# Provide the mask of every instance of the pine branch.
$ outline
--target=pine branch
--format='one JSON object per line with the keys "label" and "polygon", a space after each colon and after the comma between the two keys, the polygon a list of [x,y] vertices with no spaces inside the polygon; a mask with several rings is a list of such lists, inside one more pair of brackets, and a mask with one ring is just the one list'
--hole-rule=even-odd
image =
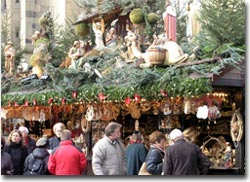
{"label": "pine branch", "polygon": [[218,61],[222,61],[221,57],[217,57],[210,59],[211,58],[195,61],[190,62],[182,63],[179,64],[175,66],[177,67],[182,67],[195,65],[199,64],[208,63],[213,63]]}

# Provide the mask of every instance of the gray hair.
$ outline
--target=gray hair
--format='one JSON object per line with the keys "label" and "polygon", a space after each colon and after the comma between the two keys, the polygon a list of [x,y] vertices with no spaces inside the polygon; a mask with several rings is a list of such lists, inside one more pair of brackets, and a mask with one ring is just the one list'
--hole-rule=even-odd
{"label": "gray hair", "polygon": [[18,129],[19,131],[24,132],[25,131],[28,135],[29,133],[29,132],[28,128],[24,126],[20,126]]}
{"label": "gray hair", "polygon": [[65,129],[59,134],[61,141],[64,140],[70,140],[71,138],[71,131],[67,129]]}
{"label": "gray hair", "polygon": [[115,132],[115,129],[123,127],[122,126],[122,125],[116,122],[111,122],[106,126],[105,131],[106,136],[111,136],[111,134]]}
{"label": "gray hair", "polygon": [[63,130],[64,129],[66,129],[65,125],[63,123],[59,122],[57,123],[53,126],[53,131],[55,132],[57,128],[59,128]]}

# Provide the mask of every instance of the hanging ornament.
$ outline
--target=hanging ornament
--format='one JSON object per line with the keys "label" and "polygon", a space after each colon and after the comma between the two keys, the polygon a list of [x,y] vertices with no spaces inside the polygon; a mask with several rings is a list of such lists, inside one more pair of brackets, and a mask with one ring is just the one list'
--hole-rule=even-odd
{"label": "hanging ornament", "polygon": [[166,91],[164,90],[160,90],[160,95],[164,97],[167,97],[168,95]]}
{"label": "hanging ornament", "polygon": [[103,93],[99,93],[98,96],[99,100],[102,101],[106,99],[107,98]]}
{"label": "hanging ornament", "polygon": [[72,92],[72,97],[75,98],[77,97],[77,92],[75,91]]}
{"label": "hanging ornament", "polygon": [[139,121],[140,120],[136,119],[134,127],[135,127],[135,131],[139,131]]}
{"label": "hanging ornament", "polygon": [[134,99],[136,102],[140,102],[140,95],[136,94],[134,95]]}
{"label": "hanging ornament", "polygon": [[17,102],[14,102],[14,106],[16,107],[19,106]]}
{"label": "hanging ornament", "polygon": [[24,105],[24,106],[28,106],[29,104],[29,103],[26,99]]}
{"label": "hanging ornament", "polygon": [[128,106],[130,104],[131,100],[128,96],[125,100],[125,104]]}
{"label": "hanging ornament", "polygon": [[49,98],[51,99],[48,99],[48,104],[51,104],[53,102],[53,98]]}
{"label": "hanging ornament", "polygon": [[37,103],[36,99],[33,99],[33,105],[35,106]]}
{"label": "hanging ornament", "polygon": [[45,123],[45,116],[44,109],[41,109],[40,111],[39,118],[39,122],[43,123],[44,121]]}
{"label": "hanging ornament", "polygon": [[62,98],[61,101],[62,105],[65,105],[66,103],[66,98]]}

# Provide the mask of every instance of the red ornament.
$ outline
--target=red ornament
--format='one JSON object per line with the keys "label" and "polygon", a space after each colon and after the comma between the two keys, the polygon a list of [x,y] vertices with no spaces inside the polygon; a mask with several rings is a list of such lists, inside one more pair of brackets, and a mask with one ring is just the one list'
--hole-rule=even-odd
{"label": "red ornament", "polygon": [[48,99],[48,104],[51,104],[53,102],[53,98],[49,98],[51,99]]}
{"label": "red ornament", "polygon": [[77,92],[75,91],[72,92],[72,97],[75,98],[77,97]]}
{"label": "red ornament", "polygon": [[33,105],[35,106],[37,103],[36,99],[33,100]]}
{"label": "red ornament", "polygon": [[64,105],[66,104],[66,98],[62,98],[61,102],[63,106]]}
{"label": "red ornament", "polygon": [[136,94],[134,95],[134,99],[136,102],[140,102],[140,95]]}
{"label": "red ornament", "polygon": [[29,104],[29,103],[26,99],[24,105],[24,106],[28,106]]}
{"label": "red ornament", "polygon": [[130,104],[131,100],[128,96],[125,100],[125,104],[128,105]]}
{"label": "red ornament", "polygon": [[164,90],[160,90],[161,96],[166,97],[164,96],[168,96],[167,92]]}
{"label": "red ornament", "polygon": [[99,100],[102,101],[106,99],[106,97],[103,93],[99,93],[98,96]]}

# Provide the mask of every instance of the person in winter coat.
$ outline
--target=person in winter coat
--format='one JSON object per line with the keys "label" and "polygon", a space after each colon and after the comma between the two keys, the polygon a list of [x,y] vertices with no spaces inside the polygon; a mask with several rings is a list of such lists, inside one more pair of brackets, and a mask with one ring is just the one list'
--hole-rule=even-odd
{"label": "person in winter coat", "polygon": [[27,145],[28,151],[28,153],[31,153],[36,147],[36,141],[29,136],[29,132],[28,128],[24,126],[21,126],[17,129],[19,129],[20,132],[21,130],[23,143],[26,147]]}
{"label": "person in winter coat", "polygon": [[23,174],[23,170],[24,162],[26,158],[28,155],[28,151],[27,147],[23,145],[22,140],[22,135],[20,131],[16,129],[13,129],[8,138],[8,143],[6,146],[5,151],[10,154],[11,158],[13,163],[14,169],[13,175],[21,175]]}
{"label": "person in winter coat", "polygon": [[50,155],[48,163],[48,168],[49,172],[53,175],[82,175],[85,170],[87,166],[87,160],[84,153],[78,146],[74,145],[73,141],[71,139],[71,131],[67,129],[66,129],[62,131],[61,132],[59,136],[61,139],[60,143],[58,147],[54,149]]}
{"label": "person in winter coat", "polygon": [[125,175],[126,173],[126,164],[125,151],[125,147],[123,143],[119,140],[121,136],[121,125],[115,122],[111,122],[106,126],[105,131],[105,136],[96,143],[93,148],[92,165],[94,175]]}
{"label": "person in winter coat", "polygon": [[38,174],[35,175],[48,175],[50,174],[48,170],[48,163],[49,155],[50,155],[47,149],[49,144],[48,139],[44,137],[38,139],[36,143],[36,147],[32,153],[27,156],[24,165],[24,175],[29,175],[30,170],[29,167],[30,166],[31,166],[34,161],[34,159],[38,158],[43,160],[43,166],[41,172],[40,170]]}
{"label": "person in winter coat", "polygon": [[51,137],[49,140],[49,150],[51,151],[55,148],[59,146],[60,140],[60,134],[65,128],[66,130],[66,126],[63,123],[59,122],[57,123],[53,126],[53,131],[55,135],[56,136]]}
{"label": "person in winter coat", "polygon": [[184,141],[182,131],[178,129],[175,129],[170,132],[170,138],[174,143],[175,144],[169,146],[166,150],[163,167],[163,174],[166,175],[192,175],[207,174],[211,163],[208,157],[204,155],[200,149],[197,145],[190,142]]}
{"label": "person in winter coat", "polygon": [[140,133],[136,132],[130,137],[130,140],[128,145],[126,148],[126,153],[127,171],[127,175],[137,175],[143,162],[144,162],[147,155],[148,151],[145,146],[143,142],[143,139]]}
{"label": "person in winter coat", "polygon": [[150,148],[146,158],[145,161],[147,164],[147,171],[153,175],[161,175],[162,171],[163,162],[165,146],[166,139],[165,135],[161,132],[157,130],[156,130],[149,135]]}
{"label": "person in winter coat", "polygon": [[13,165],[10,154],[9,154],[4,151],[5,143],[5,139],[2,135],[1,138],[1,175],[12,175],[13,173]]}

